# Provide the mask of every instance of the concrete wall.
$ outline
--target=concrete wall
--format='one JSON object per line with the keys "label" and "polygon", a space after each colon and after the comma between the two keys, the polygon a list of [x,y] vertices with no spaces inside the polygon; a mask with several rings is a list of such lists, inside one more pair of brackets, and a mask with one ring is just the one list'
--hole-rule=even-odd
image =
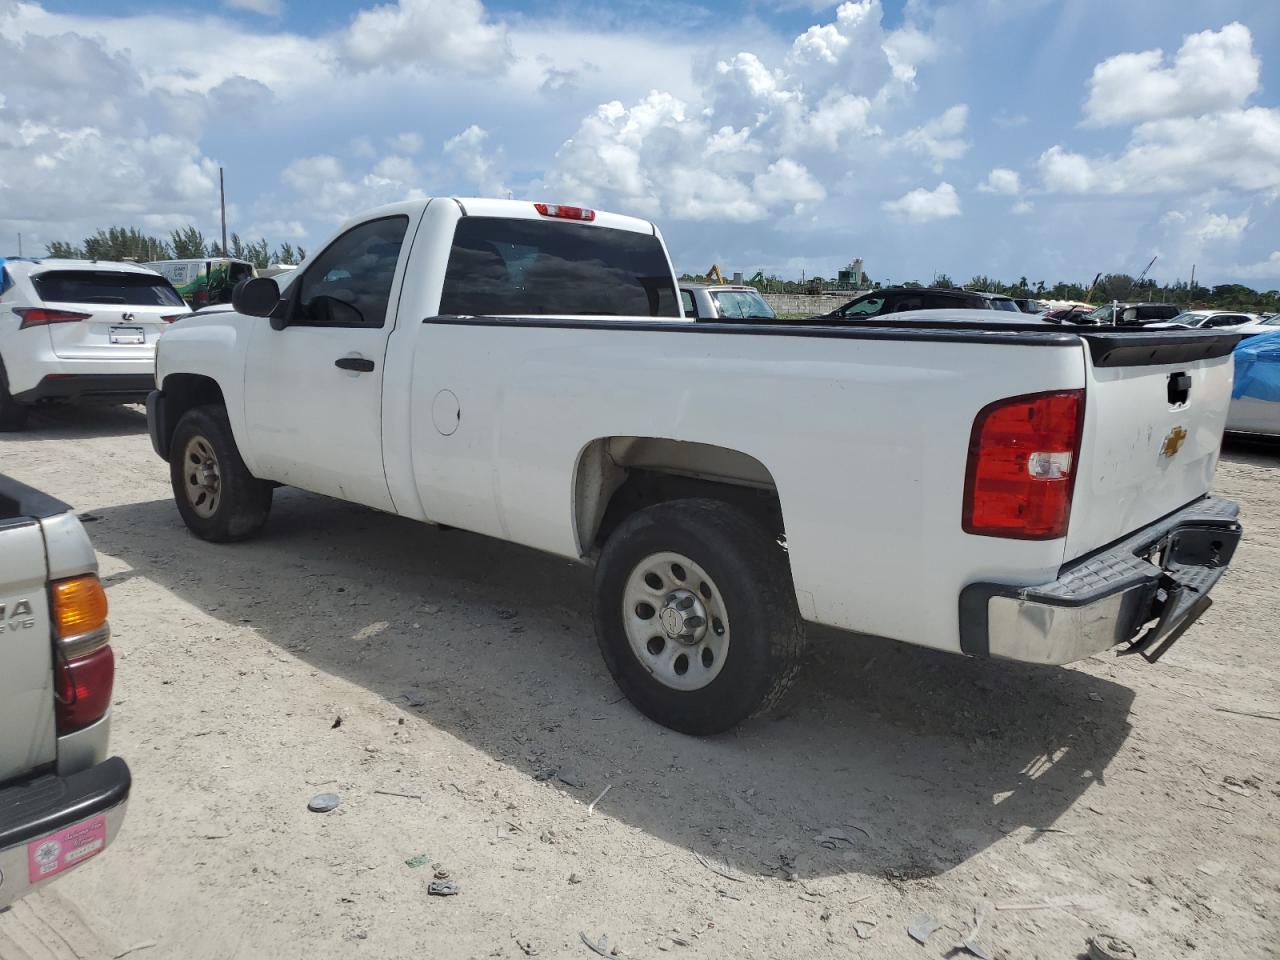
{"label": "concrete wall", "polygon": [[852,292],[843,292],[817,295],[764,293],[764,298],[778,315],[789,315],[812,316],[827,313],[834,310],[855,298],[859,294]]}

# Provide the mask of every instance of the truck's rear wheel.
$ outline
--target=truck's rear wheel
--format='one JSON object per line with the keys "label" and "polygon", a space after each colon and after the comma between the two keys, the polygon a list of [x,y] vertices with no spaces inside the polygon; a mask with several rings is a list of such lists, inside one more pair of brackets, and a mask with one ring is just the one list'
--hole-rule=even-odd
{"label": "truck's rear wheel", "polygon": [[7,432],[20,431],[25,427],[30,407],[15,400],[10,393],[8,380],[4,365],[0,361],[0,432]]}
{"label": "truck's rear wheel", "polygon": [[200,406],[186,412],[176,425],[170,447],[171,481],[177,506],[186,525],[199,537],[216,542],[241,540],[256,533],[266,521],[272,498],[272,484],[252,476],[240,456],[224,408],[217,406]]}
{"label": "truck's rear wheel", "polygon": [[598,640],[605,662],[618,685],[642,713],[659,723],[685,733],[705,736],[723,731],[778,702],[797,672],[804,639],[785,551],[769,533],[740,510],[713,499],[688,499],[653,505],[632,515],[616,529],[604,546],[595,577],[594,616]]}

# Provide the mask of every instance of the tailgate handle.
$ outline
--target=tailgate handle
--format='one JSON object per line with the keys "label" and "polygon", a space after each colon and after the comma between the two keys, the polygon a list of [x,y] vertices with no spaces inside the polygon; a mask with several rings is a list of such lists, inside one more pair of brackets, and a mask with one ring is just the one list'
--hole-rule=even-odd
{"label": "tailgate handle", "polygon": [[1169,375],[1168,382],[1168,401],[1171,406],[1181,405],[1188,402],[1192,381],[1190,375],[1184,372],[1177,372]]}

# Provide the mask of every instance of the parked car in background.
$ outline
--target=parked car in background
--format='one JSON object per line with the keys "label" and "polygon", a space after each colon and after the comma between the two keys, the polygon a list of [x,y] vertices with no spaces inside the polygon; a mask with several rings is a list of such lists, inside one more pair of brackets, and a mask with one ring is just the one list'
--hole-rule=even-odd
{"label": "parked car in background", "polygon": [[1091,315],[1094,308],[1088,305],[1070,305],[1046,310],[1041,316],[1046,321],[1059,324],[1068,323],[1083,325],[1097,325],[1097,321],[1093,319]]}
{"label": "parked car in background", "polygon": [[210,541],[244,540],[266,524],[276,486],[285,483],[409,518],[492,536],[595,566],[593,621],[603,660],[623,692],[649,717],[686,733],[714,734],[777,702],[798,673],[807,621],[974,656],[1061,665],[1120,645],[1154,660],[1200,615],[1240,536],[1236,505],[1210,495],[1231,388],[1231,336],[1199,331],[1055,327],[1013,311],[945,309],[929,324],[904,313],[865,323],[703,323],[681,315],[678,285],[658,228],[648,221],[583,208],[508,200],[437,198],[385,206],[349,221],[282,287],[259,277],[238,288],[232,312],[193,314],[162,337],[147,415],[154,449],[168,463],[177,510],[193,534]]}
{"label": "parked car in background", "polygon": [[680,287],[681,302],[686,317],[702,320],[776,320],[776,314],[761,294],[753,287],[742,285],[721,285],[701,283],[682,283]]}
{"label": "parked car in background", "polygon": [[1047,306],[1038,300],[1029,298],[1013,298],[1013,302],[1021,312],[1031,314],[1042,314],[1047,312]]}
{"label": "parked car in background", "polygon": [[123,759],[107,757],[114,670],[105,592],[99,579],[96,554],[80,521],[69,506],[0,474],[0,910],[63,872],[84,864],[112,843],[124,818],[131,784],[130,770]]}
{"label": "parked car in background", "polygon": [[141,403],[153,386],[155,343],[167,325],[191,312],[167,278],[135,264],[98,261],[18,258],[0,261],[0,430],[18,430],[24,426],[31,406],[37,402],[87,399]]}
{"label": "parked car in background", "polygon": [[[1234,384],[1227,422],[1227,430],[1233,432],[1280,437],[1280,324],[1264,327],[1263,332],[1245,338],[1235,348]],[[1239,328],[1231,332],[1240,333]]]}
{"label": "parked car in background", "polygon": [[204,259],[184,259],[150,262],[145,265],[167,277],[185,301],[194,309],[221,303],[229,303],[235,286],[243,280],[256,277],[256,269],[253,263],[232,258],[208,258]]}
{"label": "parked car in background", "polygon": [[1182,312],[1170,320],[1171,324],[1194,328],[1237,329],[1259,321],[1258,315],[1233,311],[1211,310],[1191,310]]}
{"label": "parked car in background", "polygon": [[1249,336],[1275,332],[1280,330],[1280,315],[1262,315],[1255,320],[1241,326],[1232,331]]}
{"label": "parked car in background", "polygon": [[1141,302],[1109,303],[1096,308],[1088,314],[1087,323],[1098,325],[1138,326],[1171,321],[1181,313],[1181,308],[1174,304]]}
{"label": "parked car in background", "polygon": [[1020,312],[1014,300],[1004,295],[953,288],[892,287],[872,291],[856,298],[824,316],[834,319],[861,319],[907,311],[935,309],[984,309]]}

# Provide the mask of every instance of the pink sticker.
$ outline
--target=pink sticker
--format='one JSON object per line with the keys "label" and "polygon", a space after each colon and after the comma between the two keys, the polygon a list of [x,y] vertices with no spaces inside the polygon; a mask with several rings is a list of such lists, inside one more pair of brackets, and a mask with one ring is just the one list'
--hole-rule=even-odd
{"label": "pink sticker", "polygon": [[76,866],[100,852],[105,847],[106,831],[105,816],[99,815],[41,839],[28,842],[29,881],[33,884],[49,878]]}

